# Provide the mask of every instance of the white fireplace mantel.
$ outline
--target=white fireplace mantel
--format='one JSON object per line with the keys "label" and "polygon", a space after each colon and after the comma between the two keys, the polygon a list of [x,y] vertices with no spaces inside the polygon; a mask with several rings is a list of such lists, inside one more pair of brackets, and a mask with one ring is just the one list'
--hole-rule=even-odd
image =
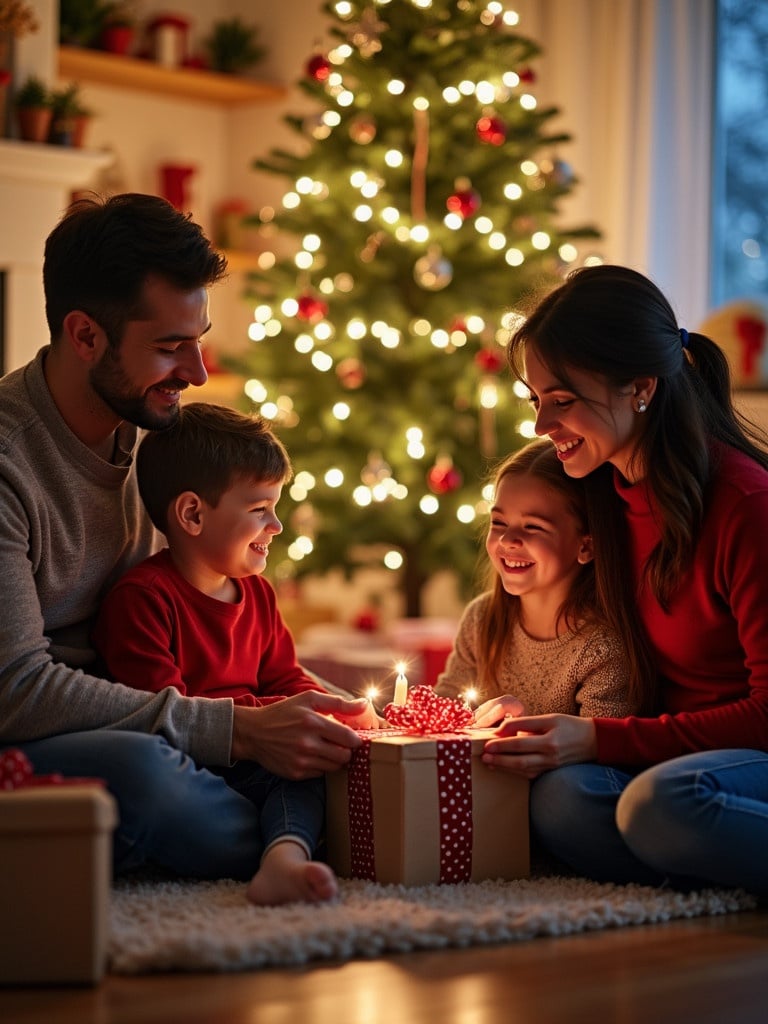
{"label": "white fireplace mantel", "polygon": [[109,165],[113,158],[111,153],[83,150],[3,139],[0,143],[0,271],[5,272],[5,372],[27,362],[48,339],[42,283],[42,264],[45,239],[69,204],[73,190],[88,189],[98,172]]}

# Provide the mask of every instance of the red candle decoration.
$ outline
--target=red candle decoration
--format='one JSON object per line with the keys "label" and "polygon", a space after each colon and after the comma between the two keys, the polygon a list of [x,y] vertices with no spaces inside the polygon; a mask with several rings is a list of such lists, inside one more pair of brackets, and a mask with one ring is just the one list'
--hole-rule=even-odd
{"label": "red candle decoration", "polygon": [[196,171],[196,167],[192,165],[182,165],[169,164],[160,166],[161,184],[161,195],[179,211],[185,212],[189,209],[188,183]]}
{"label": "red candle decoration", "polygon": [[298,319],[311,323],[315,323],[323,319],[328,314],[328,305],[321,299],[315,296],[308,294],[304,294],[297,299],[298,308],[296,315]]}
{"label": "red candle decoration", "polygon": [[306,75],[318,82],[325,82],[329,77],[331,69],[331,62],[322,54],[316,54],[310,58],[305,67]]}

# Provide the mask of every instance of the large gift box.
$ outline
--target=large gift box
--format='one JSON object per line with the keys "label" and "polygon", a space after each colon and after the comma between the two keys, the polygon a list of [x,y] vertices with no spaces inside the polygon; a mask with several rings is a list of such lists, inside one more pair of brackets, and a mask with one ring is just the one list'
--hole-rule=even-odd
{"label": "large gift box", "polygon": [[496,878],[511,880],[529,876],[528,780],[488,767],[481,762],[482,749],[493,730],[471,730],[461,733],[413,735],[384,730],[373,733],[362,733],[363,745],[355,751],[348,768],[326,775],[327,801],[327,842],[329,862],[339,876],[412,886],[435,883],[456,883]]}
{"label": "large gift box", "polygon": [[105,971],[112,861],[111,836],[117,821],[116,802],[96,780],[66,780],[50,776],[0,793],[0,905],[4,938],[0,966],[0,984],[69,983],[93,984],[99,981]]}

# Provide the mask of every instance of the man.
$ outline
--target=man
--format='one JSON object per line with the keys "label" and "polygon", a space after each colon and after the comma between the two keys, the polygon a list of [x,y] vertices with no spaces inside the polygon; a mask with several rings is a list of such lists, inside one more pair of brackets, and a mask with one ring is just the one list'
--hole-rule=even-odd
{"label": "man", "polygon": [[120,819],[114,845],[116,871],[151,863],[198,877],[251,877],[261,852],[255,807],[202,765],[220,766],[247,759],[288,778],[307,778],[346,764],[359,739],[347,724],[365,712],[367,701],[348,701],[329,694],[303,693],[263,708],[234,707],[231,701],[183,697],[172,688],[150,695],[99,677],[89,639],[90,626],[103,594],[126,568],[150,554],[159,543],[138,497],[132,458],[139,428],[161,429],[175,420],[182,391],[207,380],[199,346],[209,325],[207,289],[225,274],[226,262],[211,246],[199,226],[159,197],[130,194],[75,202],[46,241],[43,276],[50,341],[28,365],[0,379],[0,571],[5,607],[0,622],[0,745],[20,746],[39,773],[102,776],[118,802]]}

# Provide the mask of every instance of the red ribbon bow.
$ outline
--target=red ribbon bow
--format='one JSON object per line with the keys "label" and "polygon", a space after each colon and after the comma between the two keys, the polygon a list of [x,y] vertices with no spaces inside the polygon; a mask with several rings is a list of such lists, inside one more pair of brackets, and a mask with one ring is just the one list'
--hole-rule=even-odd
{"label": "red ribbon bow", "polygon": [[472,722],[473,712],[470,706],[463,700],[437,695],[431,686],[420,685],[414,687],[409,691],[406,704],[402,705],[388,704],[384,710],[384,718],[392,726],[403,729],[410,734],[425,735],[433,733],[452,733],[465,728]]}
{"label": "red ribbon bow", "polygon": [[0,792],[8,792],[18,789],[52,785],[71,785],[94,784],[104,785],[104,781],[96,778],[85,778],[65,777],[58,773],[43,775],[35,775],[32,764],[27,756],[20,750],[16,748],[10,748],[0,753]]}

